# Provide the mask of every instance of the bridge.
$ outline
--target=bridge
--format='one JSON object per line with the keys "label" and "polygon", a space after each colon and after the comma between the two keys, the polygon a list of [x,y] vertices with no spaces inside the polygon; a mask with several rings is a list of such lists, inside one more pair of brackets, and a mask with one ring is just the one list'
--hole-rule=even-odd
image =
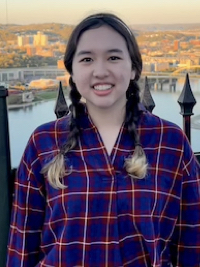
{"label": "bridge", "polygon": [[153,90],[163,90],[163,85],[165,84],[169,84],[169,90],[171,91],[175,91],[176,89],[176,83],[178,79],[178,77],[171,76],[167,75],[154,75],[153,73],[144,76],[144,72],[142,75],[139,82],[141,86],[145,81],[145,77],[148,77],[148,84],[150,89]]}
{"label": "bridge", "polygon": [[[200,65],[193,65],[191,66],[186,66],[179,68],[172,73],[173,76],[175,76],[179,73],[182,73],[184,71],[183,75],[184,74],[185,76],[185,71],[195,69],[199,69],[200,71]],[[191,75],[193,73],[190,73],[190,77]],[[200,74],[198,75],[199,77],[200,75]]]}
{"label": "bridge", "polygon": [[[145,81],[145,77],[149,78],[148,79],[149,88],[152,90],[161,90],[162,92],[164,84],[169,84],[169,90],[170,92],[174,91],[175,93],[176,89],[176,84],[178,79],[181,78],[185,78],[185,72],[181,72],[184,70],[188,70],[189,67],[184,67],[172,72],[142,72],[142,75],[139,82],[142,87]],[[200,74],[194,73],[190,73],[190,78],[196,79],[200,79]],[[190,69],[200,68],[200,65],[193,65],[195,66],[191,66]]]}

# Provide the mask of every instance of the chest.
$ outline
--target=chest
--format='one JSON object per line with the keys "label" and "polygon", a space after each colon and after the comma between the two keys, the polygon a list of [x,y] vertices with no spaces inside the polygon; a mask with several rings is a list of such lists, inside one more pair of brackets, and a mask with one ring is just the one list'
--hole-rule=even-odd
{"label": "chest", "polygon": [[109,156],[110,156],[114,147],[114,146],[116,143],[120,130],[120,128],[118,127],[114,127],[116,128],[102,129],[99,130],[100,138],[101,141],[103,146],[105,146],[105,148]]}

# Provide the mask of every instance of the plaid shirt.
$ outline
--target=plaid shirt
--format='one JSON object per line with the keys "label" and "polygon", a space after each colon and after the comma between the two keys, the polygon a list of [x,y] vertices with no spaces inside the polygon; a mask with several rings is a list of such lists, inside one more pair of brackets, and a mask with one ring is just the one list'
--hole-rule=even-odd
{"label": "plaid shirt", "polygon": [[126,125],[122,125],[111,155],[108,155],[100,135],[87,114],[83,114],[80,121],[81,134],[76,147],[68,153],[65,159],[66,168],[68,172],[64,180],[67,189],[56,190],[49,185],[47,178],[40,174],[41,168],[58,153],[60,147],[65,143],[69,129],[69,115],[58,120],[41,126],[34,131],[28,143],[17,174],[15,185],[15,199],[13,205],[12,219],[9,239],[7,267],[31,267],[35,266],[54,267],[88,267],[117,267],[121,266],[142,267],[167,267],[171,266],[200,267],[200,167],[195,158],[184,134],[177,126],[161,119],[147,112],[143,112],[138,128],[141,138],[141,142],[147,156],[149,165],[148,173],[145,179],[132,179],[124,169],[124,159],[133,154],[134,144],[128,132]]}

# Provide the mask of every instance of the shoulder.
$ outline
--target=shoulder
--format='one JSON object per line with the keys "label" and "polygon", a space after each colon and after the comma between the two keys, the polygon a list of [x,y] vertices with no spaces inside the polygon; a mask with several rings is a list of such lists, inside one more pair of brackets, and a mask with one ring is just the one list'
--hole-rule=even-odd
{"label": "shoulder", "polygon": [[184,143],[188,140],[183,131],[179,126],[172,122],[163,119],[149,112],[144,112],[141,117],[140,123],[139,127],[140,127],[141,134],[146,142],[152,141],[154,143],[159,143],[166,146],[171,147],[178,147],[183,150]]}
{"label": "shoulder", "polygon": [[140,126],[141,128],[145,128],[146,130],[150,130],[154,131],[157,129],[165,131],[165,130],[168,131],[173,132],[177,132],[182,135],[183,133],[182,129],[179,126],[172,122],[161,118],[160,117],[153,114],[147,111],[142,114],[140,122]]}
{"label": "shoulder", "polygon": [[35,150],[39,156],[44,155],[53,154],[57,154],[60,149],[65,142],[66,142],[68,133],[69,131],[69,124],[71,115],[70,114],[54,121],[49,122],[41,125],[35,129],[30,138],[27,145],[27,149],[31,150]]}
{"label": "shoulder", "polygon": [[41,134],[43,132],[50,133],[48,132],[61,131],[69,131],[69,124],[71,116],[71,114],[69,114],[59,119],[49,122],[43,124],[37,127],[33,133],[34,135],[39,134]]}
{"label": "shoulder", "polygon": [[71,115],[70,114],[68,115],[63,117],[54,121],[53,121],[43,124],[36,128],[32,134],[32,138],[36,139],[35,140],[35,141],[39,140],[44,139],[44,141],[50,139],[61,138],[62,135],[67,135],[65,134],[69,132],[70,119]]}
{"label": "shoulder", "polygon": [[[180,164],[180,168],[188,175],[194,177],[200,171],[200,167],[195,156],[193,152],[190,144],[185,134],[181,128],[175,124],[169,121],[162,119],[159,117],[148,112],[144,112],[141,118],[139,127],[141,142],[147,154],[155,156],[159,154],[160,162],[168,164],[168,163],[173,162],[173,166]],[[174,163],[177,162],[177,164]]]}
{"label": "shoulder", "polygon": [[18,174],[20,177],[24,177],[24,174],[29,173],[33,176],[37,177],[41,177],[41,169],[57,155],[60,150],[61,146],[66,142],[69,130],[70,114],[60,119],[43,124],[36,128],[30,137],[27,144],[21,159],[20,165],[18,169]]}
{"label": "shoulder", "polygon": [[146,111],[142,113],[141,120],[141,124],[142,126],[146,126],[150,125],[148,126],[158,127],[163,125],[163,126],[177,129],[181,130],[181,128],[179,126],[172,122],[167,120],[163,119],[162,118],[147,111]]}

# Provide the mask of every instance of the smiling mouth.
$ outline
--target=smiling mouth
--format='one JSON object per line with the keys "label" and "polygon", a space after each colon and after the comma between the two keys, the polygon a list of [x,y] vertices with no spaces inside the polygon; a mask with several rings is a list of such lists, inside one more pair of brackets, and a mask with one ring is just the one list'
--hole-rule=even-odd
{"label": "smiling mouth", "polygon": [[112,85],[97,85],[93,86],[93,89],[99,91],[105,91],[110,89],[114,86]]}

